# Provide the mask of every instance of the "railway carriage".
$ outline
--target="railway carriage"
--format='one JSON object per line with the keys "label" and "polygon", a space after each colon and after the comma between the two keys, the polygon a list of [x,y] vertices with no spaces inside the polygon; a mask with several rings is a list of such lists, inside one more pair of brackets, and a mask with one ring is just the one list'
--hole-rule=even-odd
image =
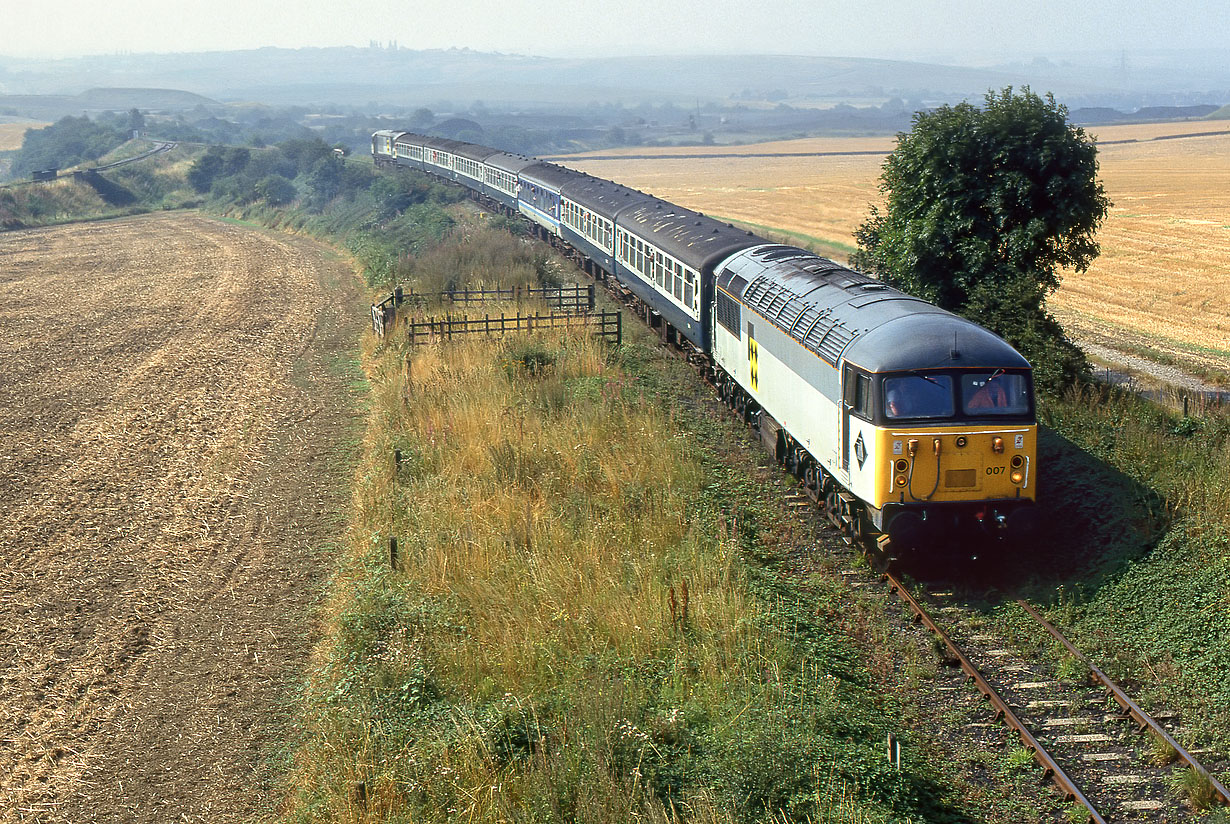
{"label": "railway carriage", "polygon": [[596,266],[609,275],[617,276],[615,219],[623,211],[633,206],[654,200],[651,196],[604,179],[582,175],[565,184],[561,190],[561,233],[563,238],[584,255]]}
{"label": "railway carriage", "polygon": [[[1031,530],[1036,484],[1036,424],[1029,364],[1001,338],[973,323],[825,259],[791,247],[764,243],[731,256],[717,268],[712,358],[728,385],[726,395],[746,393],[742,403],[756,414],[765,443],[817,493],[826,496],[829,508],[860,525],[888,534],[897,548],[923,547],[941,535],[975,524],[996,535],[1005,531],[1024,538]],[[864,511],[843,507],[842,490],[863,503]]]}
{"label": "railway carriage", "polygon": [[617,278],[702,352],[709,353],[710,314],[713,303],[714,265],[737,250],[763,242],[747,232],[655,198],[620,211],[616,220]]}
{"label": "railway carriage", "polygon": [[393,142],[393,156],[396,164],[423,171],[425,153],[424,138],[419,135],[407,132],[399,135]]}
{"label": "railway carriage", "polygon": [[520,212],[532,221],[557,237],[561,236],[561,190],[568,183],[582,179],[584,174],[550,163],[539,161],[522,168],[519,173],[518,207]]}
{"label": "railway carriage", "polygon": [[499,152],[486,158],[485,162],[485,185],[483,191],[491,198],[511,212],[518,212],[518,183],[521,170],[539,161],[522,156],[503,152]]}

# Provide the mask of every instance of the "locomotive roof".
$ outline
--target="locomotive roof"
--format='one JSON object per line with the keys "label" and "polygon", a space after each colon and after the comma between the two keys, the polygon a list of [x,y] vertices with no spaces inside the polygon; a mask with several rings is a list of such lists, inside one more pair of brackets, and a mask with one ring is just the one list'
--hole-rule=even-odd
{"label": "locomotive roof", "polygon": [[377,135],[390,138],[396,140],[409,133],[403,131],[388,129],[374,131],[373,136]]}
{"label": "locomotive roof", "polygon": [[764,316],[835,367],[842,357],[872,372],[961,367],[1028,368],[1028,362],[1001,338],[976,324],[834,262],[794,247],[767,244],[744,250],[725,260],[717,272],[718,285]]}
{"label": "locomotive roof", "polygon": [[762,245],[764,241],[753,234],[657,198],[651,198],[620,212],[617,221],[619,226],[656,246],[699,272],[741,249],[755,245]]}
{"label": "locomotive roof", "polygon": [[614,182],[582,173],[582,177],[570,181],[563,186],[562,193],[571,200],[606,218],[614,220],[619,211],[635,204],[653,200],[651,196]]}

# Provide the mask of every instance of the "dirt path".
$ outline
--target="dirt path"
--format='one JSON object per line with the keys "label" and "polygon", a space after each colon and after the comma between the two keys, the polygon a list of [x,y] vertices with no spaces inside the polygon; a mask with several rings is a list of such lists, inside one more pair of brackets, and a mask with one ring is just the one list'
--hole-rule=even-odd
{"label": "dirt path", "polygon": [[[1057,311],[1056,315],[1073,341],[1083,349],[1095,365],[1095,378],[1108,383],[1128,386],[1159,401],[1173,404],[1179,396],[1223,403],[1230,401],[1230,392],[1224,387],[1202,379],[1196,373],[1203,371],[1225,375],[1230,374],[1230,361],[1216,349],[1198,350],[1124,328],[1112,326],[1075,313]],[[1138,352],[1157,351],[1173,362],[1163,363],[1141,354],[1133,354],[1132,349]]]}
{"label": "dirt path", "polygon": [[309,653],[309,610],[330,560],[325,548],[336,533],[356,423],[349,362],[364,311],[349,265],[315,243],[182,213],[0,234],[0,712],[0,821],[242,821],[274,808],[269,749],[289,736],[285,698]]}

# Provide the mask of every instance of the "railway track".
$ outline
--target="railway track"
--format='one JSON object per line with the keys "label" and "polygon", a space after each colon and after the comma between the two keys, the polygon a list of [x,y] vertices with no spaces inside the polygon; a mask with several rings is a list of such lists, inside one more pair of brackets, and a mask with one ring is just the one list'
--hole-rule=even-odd
{"label": "railway track", "polygon": [[93,167],[87,170],[92,173],[104,171],[116,168],[146,159],[152,156],[170,151],[177,146],[177,143],[172,141],[163,141],[153,148],[135,156],[104,165]]}
{"label": "railway track", "polygon": [[[916,592],[894,571],[873,569],[843,571],[848,583],[860,587],[881,586],[905,603],[914,622],[924,625],[942,644],[946,663],[960,668],[966,681],[978,689],[997,719],[1017,734],[1021,745],[1068,800],[1086,809],[1088,822],[1173,822],[1194,820],[1191,798],[1203,794],[1203,804],[1230,804],[1230,791],[1184,748],[1160,721],[1147,713],[1030,604],[1020,599],[1013,604],[1033,629],[1032,650],[1023,650],[1019,641],[992,627],[977,610],[961,603],[952,591],[933,586]],[[1063,650],[1059,656],[1045,655],[1055,649]]]}

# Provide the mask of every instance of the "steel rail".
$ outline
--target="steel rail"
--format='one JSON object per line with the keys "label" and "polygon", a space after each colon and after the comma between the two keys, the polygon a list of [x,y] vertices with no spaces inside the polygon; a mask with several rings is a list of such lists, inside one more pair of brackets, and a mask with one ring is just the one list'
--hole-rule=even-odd
{"label": "steel rail", "polygon": [[934,622],[924,608],[911,594],[901,581],[885,570],[882,574],[889,583],[889,588],[905,601],[917,618],[942,641],[959,662],[962,669],[996,710],[996,718],[1001,719],[1018,733],[1022,742],[1032,753],[1034,758],[1042,767],[1045,773],[1065,794],[1067,798],[1083,805],[1089,812],[1090,824],[1106,824],[1105,820],[1095,807],[1054,759],[1043,747],[993,687],[985,679],[956,643]]}
{"label": "steel rail", "polygon": [[1052,624],[1043,617],[1034,607],[1023,600],[1018,600],[1018,604],[1072,654],[1086,666],[1095,680],[1109,691],[1116,703],[1131,716],[1141,729],[1148,728],[1174,750],[1178,757],[1210,783],[1223,804],[1230,804],[1230,795],[1225,786],[1205,768],[1163,728],[1099,668],[1095,665]]}

